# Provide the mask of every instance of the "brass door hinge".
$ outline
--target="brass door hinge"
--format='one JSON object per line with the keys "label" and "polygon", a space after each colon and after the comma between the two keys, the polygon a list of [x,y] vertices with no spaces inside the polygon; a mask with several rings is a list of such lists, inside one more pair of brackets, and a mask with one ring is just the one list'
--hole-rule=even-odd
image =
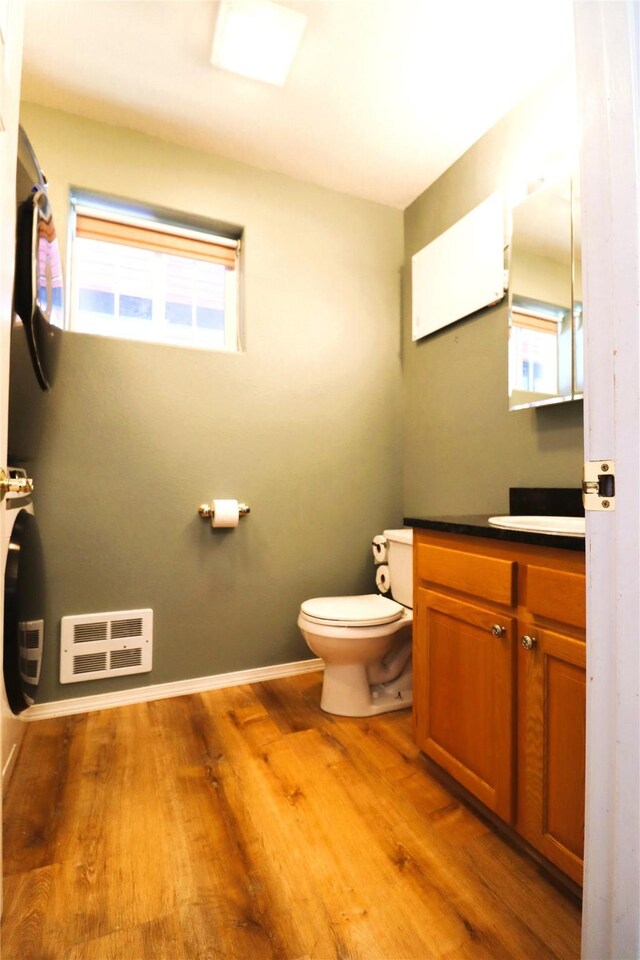
{"label": "brass door hinge", "polygon": [[584,508],[588,511],[615,511],[615,462],[611,460],[596,460],[585,462],[583,466],[582,497]]}

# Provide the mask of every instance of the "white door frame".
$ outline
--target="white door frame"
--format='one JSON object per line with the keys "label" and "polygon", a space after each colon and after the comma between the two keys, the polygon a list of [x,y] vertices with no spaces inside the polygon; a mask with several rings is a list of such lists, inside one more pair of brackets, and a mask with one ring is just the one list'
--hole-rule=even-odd
{"label": "white door frame", "polygon": [[581,125],[580,164],[586,349],[585,364],[585,458],[616,460],[616,512],[587,514],[587,763],[584,900],[582,956],[587,960],[633,960],[640,957],[640,642],[639,570],[640,566],[640,266],[638,137],[640,130],[638,73],[640,64],[640,10],[637,2],[575,2],[578,102]]}
{"label": "white door frame", "polygon": [[[6,467],[8,414],[9,350],[12,314],[15,238],[16,196],[16,166],[24,18],[24,0],[0,0],[0,66],[0,207],[0,466]],[[6,526],[5,503],[0,503],[0,570],[4,582],[4,561]],[[3,640],[3,611],[4,589],[0,593],[0,648]],[[2,735],[5,719],[0,710],[0,758],[2,755]],[[0,913],[2,905],[2,873],[0,869]],[[2,814],[2,792],[0,788],[0,825]],[[0,831],[0,865],[2,860],[1,829]]]}

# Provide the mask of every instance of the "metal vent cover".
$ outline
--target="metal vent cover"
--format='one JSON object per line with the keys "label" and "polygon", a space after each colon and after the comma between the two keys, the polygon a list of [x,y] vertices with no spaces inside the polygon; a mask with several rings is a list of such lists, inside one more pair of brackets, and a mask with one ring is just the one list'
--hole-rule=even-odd
{"label": "metal vent cover", "polygon": [[119,669],[126,667],[140,666],[142,661],[142,652],[140,647],[131,647],[133,648],[113,651],[110,656],[110,670]]}
{"label": "metal vent cover", "polygon": [[96,622],[79,623],[75,624],[73,630],[73,642],[76,643],[107,640],[108,623],[105,621],[94,621]]}
{"label": "metal vent cover", "polygon": [[153,610],[144,609],[62,617],[61,629],[60,683],[68,683],[147,672],[152,670],[152,650]]}
{"label": "metal vent cover", "polygon": [[74,675],[93,673],[105,670],[107,665],[107,652],[102,653],[82,654],[73,658],[73,669]]}
{"label": "metal vent cover", "polygon": [[20,621],[18,625],[19,665],[21,677],[26,683],[37,686],[39,682],[43,651],[44,635],[44,621],[39,619],[34,621]]}

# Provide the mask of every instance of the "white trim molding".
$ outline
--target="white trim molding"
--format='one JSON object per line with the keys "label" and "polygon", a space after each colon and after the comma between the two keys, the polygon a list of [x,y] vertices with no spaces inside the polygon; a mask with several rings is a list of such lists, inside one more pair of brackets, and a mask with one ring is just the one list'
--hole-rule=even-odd
{"label": "white trim molding", "polygon": [[243,685],[307,673],[324,669],[324,661],[318,658],[286,663],[215,675],[139,687],[95,695],[48,702],[32,706],[21,715],[26,721],[31,721],[72,715],[115,707],[197,693],[227,687]]}

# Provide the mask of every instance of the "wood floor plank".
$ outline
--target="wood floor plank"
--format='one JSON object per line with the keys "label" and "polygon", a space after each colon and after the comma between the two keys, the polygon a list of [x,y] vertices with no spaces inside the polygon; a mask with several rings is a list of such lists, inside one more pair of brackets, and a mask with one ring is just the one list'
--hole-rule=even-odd
{"label": "wood floor plank", "polygon": [[[535,862],[526,855],[509,847],[491,830],[465,847],[463,863],[468,864],[469,872],[502,903],[507,911],[528,925],[532,931],[537,931],[545,947],[555,956],[580,956],[580,929],[576,922],[579,911],[574,901],[562,895],[556,896],[550,895],[549,882]],[[514,884],[514,874],[519,881]]]}
{"label": "wood floor plank", "polygon": [[488,828],[479,818],[469,817],[463,806],[448,793],[446,789],[428,775],[423,758],[417,748],[407,749],[407,738],[411,735],[408,717],[403,717],[406,723],[392,726],[374,723],[361,724],[353,721],[343,724],[338,735],[348,747],[360,771],[369,777],[372,770],[385,779],[399,795],[411,803],[418,814],[425,820],[437,824],[448,833],[448,841],[452,846],[468,843],[471,839],[484,834]]}
{"label": "wood floor plank", "polygon": [[[286,905],[278,902],[275,885],[263,883],[254,871],[251,853],[254,837],[242,815],[244,800],[235,801],[238,772],[229,751],[229,733],[233,737],[244,711],[244,721],[260,741],[278,734],[265,711],[242,694],[226,698],[233,707],[226,710],[221,723],[213,722],[201,698],[193,698],[188,709],[181,709],[175,724],[176,712],[172,710],[171,736],[165,744],[168,767],[175,770],[169,798],[172,819],[173,855],[178,871],[175,879],[178,901],[189,926],[193,950],[214,956],[263,957],[280,956],[290,942],[302,953],[288,924]],[[270,920],[281,913],[284,921],[279,927]],[[156,712],[163,712],[162,703],[157,703]],[[185,757],[184,744],[192,747]]]}
{"label": "wood floor plank", "polygon": [[283,794],[294,797],[300,832],[309,840],[315,836],[317,853],[310,865],[318,895],[323,900],[330,924],[341,947],[340,955],[383,960],[388,957],[425,958],[438,957],[443,945],[457,943],[457,922],[451,931],[450,914],[440,891],[426,878],[430,893],[426,907],[416,912],[415,884],[407,879],[402,851],[380,837],[380,821],[378,816],[365,825],[360,817],[358,798],[353,782],[346,790],[338,775],[339,767],[351,768],[338,739],[325,737],[315,731],[308,731],[282,743],[271,744],[268,755],[270,768],[280,781]]}
{"label": "wood floor plank", "polygon": [[56,811],[55,855],[62,865],[61,876],[71,902],[83,904],[83,911],[69,912],[68,903],[54,898],[48,905],[48,925],[51,937],[80,942],[88,936],[98,937],[120,927],[142,923],[169,912],[174,905],[171,886],[156,886],[147,879],[157,875],[167,857],[163,804],[157,789],[158,773],[152,752],[138,750],[138,731],[143,725],[145,704],[118,713],[117,720],[106,712],[89,714],[82,737],[78,742],[83,751],[74,751],[75,763],[69,767],[66,804]]}
{"label": "wood floor plank", "polygon": [[149,922],[120,929],[102,937],[88,940],[69,949],[59,960],[119,960],[123,957],[149,958],[155,960],[193,956],[194,960],[201,960],[197,954],[187,954],[180,921],[176,914],[168,917],[161,917]]}
{"label": "wood floor plank", "polygon": [[3,910],[1,940],[3,960],[16,960],[23,957],[31,957],[40,960],[56,960],[55,945],[49,935],[48,924],[48,907],[59,885],[61,870],[60,864],[40,868],[36,868],[22,874],[12,874],[4,878],[3,895]]}
{"label": "wood floor plank", "polygon": [[556,891],[533,863],[502,842],[490,828],[431,778],[412,739],[409,715],[402,712],[359,721],[325,715],[319,708],[321,675],[306,675],[30,725],[5,802],[5,911],[2,924],[4,960],[339,960],[573,960],[579,956],[580,914],[576,905]]}
{"label": "wood floor plank", "polygon": [[[163,791],[166,774],[154,750],[141,749],[140,732],[148,728],[148,704],[137,704],[111,719],[106,712],[91,714],[88,724],[84,757],[74,804],[69,804],[69,820],[80,833],[83,869],[75,874],[79,892],[90,905],[101,935],[121,926],[142,924],[170,913],[176,907],[172,886],[150,883],[148,879],[161,875],[172,850]],[[62,854],[67,861],[73,861],[72,846],[78,842],[69,831]]]}
{"label": "wood floor plank", "polygon": [[[358,785],[357,798],[362,818],[368,822],[377,816],[381,834],[396,845],[403,869],[412,868],[421,875],[436,879],[436,885],[450,907],[461,917],[471,943],[461,942],[457,947],[461,952],[471,947],[474,955],[480,955],[481,944],[487,942],[490,956],[532,956],[538,958],[555,956],[553,948],[548,948],[531,920],[529,902],[513,879],[513,868],[522,860],[527,867],[522,872],[533,901],[539,896],[545,903],[560,901],[562,909],[545,909],[547,922],[556,922],[560,931],[571,931],[563,940],[568,955],[579,955],[579,928],[566,921],[570,913],[575,919],[576,909],[563,898],[554,898],[551,885],[532,862],[508,847],[468,811],[454,803],[448,805],[446,819],[429,811],[425,816],[382,776],[374,783],[362,775],[354,777],[351,769],[345,764],[342,772],[347,790],[355,780]],[[354,768],[362,767],[362,758],[354,747],[361,737],[357,728],[351,726],[341,729],[341,738]],[[501,852],[499,857],[484,856],[482,864],[476,868],[472,851],[486,837],[493,842],[485,848]],[[509,887],[512,899],[506,911],[503,886]],[[486,874],[492,877],[492,885],[485,882]],[[546,933],[544,924],[540,923],[537,929]],[[417,875],[416,888],[421,884]],[[392,846],[388,855],[393,856]]]}
{"label": "wood floor plank", "polygon": [[[367,848],[368,857],[376,861],[376,875],[389,876],[385,895],[397,910],[406,909],[412,917],[421,917],[423,922],[416,942],[422,946],[413,956],[440,956],[456,951],[462,955],[468,946],[472,947],[474,956],[487,958],[512,955],[503,938],[497,937],[490,924],[485,923],[472,891],[466,890],[452,862],[435,847],[433,834],[425,835],[422,822],[407,804],[399,803],[381,780],[371,783],[353,775],[357,762],[349,748],[332,767],[334,790],[342,789],[355,807],[357,819],[376,825]],[[323,781],[323,795],[330,791],[329,784]],[[517,946],[520,951],[525,945],[521,940]],[[358,790],[352,789],[355,781]]]}
{"label": "wood floor plank", "polygon": [[[207,705],[211,727],[216,730],[224,745],[225,761],[232,774],[224,780],[225,804],[233,811],[237,832],[243,839],[242,851],[248,878],[254,887],[261,891],[262,905],[261,920],[270,930],[278,946],[277,956],[310,954],[329,958],[337,956],[334,933],[328,923],[323,902],[318,896],[313,873],[315,854],[313,838],[301,838],[297,827],[299,795],[294,777],[284,785],[274,774],[269,763],[268,748],[274,744],[286,742],[277,733],[268,715],[257,701],[247,702],[251,694],[246,690],[222,701],[209,698]],[[282,954],[283,944],[287,944],[288,954]]]}
{"label": "wood floor plank", "polygon": [[[65,793],[82,754],[87,717],[83,716],[57,719],[27,727],[30,763],[22,763],[13,783],[19,782],[21,787],[10,790],[4,800],[4,851],[3,870],[5,876],[39,868],[54,862],[57,856],[58,835],[65,827],[63,814],[66,810]],[[12,854],[19,850],[19,856],[16,860]],[[46,805],[41,799],[45,796],[49,799]]]}
{"label": "wood floor plank", "polygon": [[335,722],[332,716],[323,712],[319,707],[322,684],[322,676],[316,673],[301,675],[300,680],[293,689],[287,678],[252,684],[251,689],[258,700],[265,708],[283,734],[292,733],[321,726],[332,726]]}

